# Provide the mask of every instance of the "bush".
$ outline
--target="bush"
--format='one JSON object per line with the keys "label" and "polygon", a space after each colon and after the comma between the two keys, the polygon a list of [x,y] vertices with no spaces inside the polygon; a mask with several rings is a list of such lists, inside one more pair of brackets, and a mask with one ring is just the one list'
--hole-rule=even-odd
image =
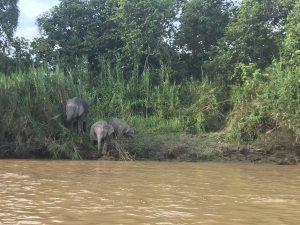
{"label": "bush", "polygon": [[232,98],[234,105],[234,107],[228,118],[228,124],[229,132],[228,137],[232,140],[237,140],[246,143],[252,143],[261,134],[273,129],[276,129],[285,127],[291,130],[296,135],[300,136],[300,67],[282,67],[281,63],[275,62],[263,72],[257,70],[251,75],[244,76],[245,78],[242,84],[233,86],[232,91]]}
{"label": "bush", "polygon": [[219,130],[222,126],[225,118],[224,112],[225,106],[225,101],[224,88],[220,85],[211,82],[206,79],[201,82],[192,80],[188,81],[182,86],[180,94],[182,104],[181,111],[182,111],[181,118],[183,125],[185,131],[192,134]]}
{"label": "bush", "polygon": [[[0,115],[2,115],[0,119],[0,142],[14,150],[18,149],[23,152],[35,149],[46,149],[51,158],[63,158],[78,159],[91,157],[83,150],[91,147],[86,136],[81,137],[66,129],[64,114],[66,100],[71,97],[76,96],[84,97],[90,104],[91,108],[90,123],[111,117],[118,117],[126,120],[142,132],[154,133],[177,132],[198,133],[215,130],[219,128],[220,121],[223,117],[222,112],[222,88],[218,88],[214,83],[207,81],[202,82],[190,80],[178,85],[172,82],[170,69],[164,66],[158,71],[145,70],[141,77],[134,73],[129,79],[125,79],[120,65],[113,65],[110,61],[103,60],[101,74],[93,76],[93,82],[88,78],[89,74],[73,72],[63,73],[58,68],[53,72],[41,69],[32,69],[27,73],[17,73],[9,76],[1,75],[0,80]],[[159,74],[159,78],[152,82],[152,76]]]}
{"label": "bush", "polygon": [[[17,151],[29,152],[35,149],[48,148],[50,154],[55,158],[65,157],[68,158],[80,158],[78,150],[70,151],[67,139],[63,134],[71,133],[64,127],[64,109],[66,100],[70,97],[76,95],[81,97],[84,93],[71,77],[66,76],[57,69],[54,73],[41,69],[32,69],[28,74],[19,73],[8,76],[1,75],[0,80],[0,113],[1,117],[0,122],[1,128],[0,141],[6,145],[12,150]],[[57,148],[66,153],[57,154]]]}

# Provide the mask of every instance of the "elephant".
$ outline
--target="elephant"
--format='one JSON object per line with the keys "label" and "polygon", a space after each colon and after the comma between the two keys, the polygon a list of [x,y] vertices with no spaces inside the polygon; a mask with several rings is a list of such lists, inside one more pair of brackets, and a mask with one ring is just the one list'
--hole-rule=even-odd
{"label": "elephant", "polygon": [[[103,157],[107,155],[107,142],[111,135],[112,136],[114,133],[114,128],[104,120],[101,120],[96,122],[91,126],[90,133],[90,140],[93,141],[97,141],[98,156],[99,155],[100,157],[102,153]],[[101,150],[102,142],[103,143],[102,152]]]}
{"label": "elephant", "polygon": [[110,123],[114,129],[116,135],[120,137],[126,137],[133,138],[135,133],[135,129],[131,127],[125,122],[117,118],[113,118],[109,121],[109,125]]}
{"label": "elephant", "polygon": [[84,132],[86,132],[87,126],[87,122],[89,111],[89,107],[86,101],[78,97],[73,97],[75,98],[68,99],[66,105],[66,120],[69,126],[79,134],[83,131]]}

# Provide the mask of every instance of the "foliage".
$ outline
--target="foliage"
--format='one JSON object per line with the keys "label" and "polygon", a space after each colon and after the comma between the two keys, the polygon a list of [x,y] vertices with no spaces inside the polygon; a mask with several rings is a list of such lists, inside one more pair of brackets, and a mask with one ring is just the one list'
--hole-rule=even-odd
{"label": "foliage", "polygon": [[16,63],[16,69],[22,71],[29,71],[30,66],[32,66],[32,55],[31,53],[32,49],[30,45],[29,41],[24,38],[18,38],[18,37],[13,39],[12,44],[11,44],[14,49],[12,56]]}
{"label": "foliage", "polygon": [[234,8],[232,2],[221,0],[210,1],[212,0],[193,0],[188,2],[183,6],[182,14],[179,20],[180,25],[175,42],[183,52],[182,55],[186,55],[187,58],[185,63],[190,60],[188,64],[192,67],[189,72],[192,74],[201,75],[200,70],[204,61],[209,59],[208,53],[211,47],[216,46],[218,40],[223,36],[227,25]]}
{"label": "foliage", "polygon": [[141,1],[113,0],[107,0],[95,1],[97,0],[84,1],[78,0],[74,1],[66,0],[46,13],[38,19],[38,24],[42,32],[42,38],[36,39],[34,43],[36,54],[43,61],[54,63],[54,65],[59,62],[69,67],[73,68],[77,60],[87,60],[89,71],[94,72],[101,70],[100,62],[100,58],[115,55],[119,52],[122,52],[122,58],[126,67],[130,70],[137,66],[138,71],[142,72],[144,64],[150,65],[159,63],[158,55],[165,54],[167,47],[163,40],[170,37],[169,33],[173,30],[175,16],[178,9],[178,1],[172,0],[161,0],[153,1],[145,0]]}
{"label": "foliage", "polygon": [[[170,132],[177,133],[181,131],[196,133],[212,129],[214,121],[219,119],[222,104],[218,103],[219,96],[214,96],[219,93],[213,83],[202,84],[190,81],[180,85],[176,85],[169,80],[168,67],[163,67],[159,72],[160,78],[155,85],[150,82],[149,78],[153,72],[149,70],[141,77],[136,74],[126,83],[123,77],[124,72],[121,67],[112,67],[113,63],[103,59],[101,65],[103,69],[91,86],[83,73],[76,80],[73,73],[66,77],[58,68],[55,72],[46,71],[41,69],[32,69],[27,73],[19,73],[8,76],[1,75],[0,83],[1,127],[0,143],[7,143],[12,147],[18,145],[21,150],[35,148],[47,148],[51,158],[69,158],[76,159],[83,158],[83,149],[90,149],[87,136],[79,138],[65,127],[64,106],[67,98],[74,96],[81,96],[89,102],[91,107],[90,124],[100,119],[105,119],[111,117],[118,117],[127,120],[138,130],[157,133]],[[197,129],[194,131],[194,124],[185,122],[193,120],[194,112],[203,114],[205,119],[196,123]],[[209,97],[203,93],[210,93]],[[187,98],[192,99],[187,102]],[[202,131],[199,127],[204,128]]]}
{"label": "foliage", "polygon": [[229,74],[233,72],[236,64],[241,63],[247,64],[251,63],[255,64],[260,68],[264,68],[271,64],[273,58],[278,58],[280,46],[283,39],[283,25],[285,22],[287,16],[293,7],[295,0],[278,0],[274,1],[248,0],[244,0],[238,9],[236,19],[230,22],[226,28],[225,35],[219,42],[219,46],[212,51],[213,62],[209,62],[208,67],[210,69],[214,68],[220,75]]}
{"label": "foliage", "polygon": [[13,34],[17,26],[19,13],[18,6],[17,7],[18,0],[1,0],[0,5],[0,52],[1,54],[6,53],[7,49],[8,51],[9,44],[13,36]]}
{"label": "foliage", "polygon": [[16,68],[16,62],[13,58],[9,57],[4,54],[0,53],[0,73],[9,74],[12,72],[15,72]]}
{"label": "foliage", "polygon": [[[1,128],[0,135],[0,143],[7,143],[11,148],[15,148],[21,151],[29,151],[33,149],[41,149],[49,146],[50,153],[54,158],[60,156],[60,157],[77,158],[78,153],[75,147],[71,147],[81,141],[77,138],[72,138],[72,145],[67,145],[70,141],[70,133],[64,126],[64,105],[68,97],[76,95],[80,96],[82,93],[75,85],[71,78],[66,77],[58,70],[54,73],[39,69],[35,70],[31,70],[28,74],[23,73],[13,74],[9,76],[0,75],[0,115],[1,113],[0,124]],[[64,144],[65,154],[55,153],[54,149],[58,150],[58,147],[54,147],[54,143],[60,143]]]}
{"label": "foliage", "polygon": [[10,49],[10,54],[6,54],[0,53],[0,72],[5,73],[3,74],[9,75],[17,71],[28,72],[30,68],[33,64],[33,58],[31,45],[29,41],[24,38],[15,37],[17,38],[11,38]]}
{"label": "foliage", "polygon": [[300,1],[297,1],[291,13],[288,15],[287,20],[285,26],[286,37],[283,43],[282,49],[283,55],[287,61],[291,60],[290,64],[293,65],[293,64],[300,65],[300,22],[299,24],[300,18]]}
{"label": "foliage", "polygon": [[76,64],[76,60],[87,59],[90,70],[95,71],[99,69],[98,61],[98,57],[115,49],[121,45],[117,27],[112,20],[113,6],[114,1],[105,0],[97,1],[96,0],[86,1],[77,0],[75,1],[66,0],[60,2],[60,4],[38,18],[38,24],[42,32],[42,38],[35,40],[35,49],[39,57],[47,62],[61,63],[73,69]]}
{"label": "foliage", "polygon": [[117,23],[120,25],[122,42],[124,42],[124,47],[122,50],[124,58],[127,59],[127,63],[130,69],[144,70],[143,65],[154,65],[158,64],[160,59],[158,57],[165,48],[165,39],[170,39],[174,28],[174,22],[176,14],[180,6],[181,1],[171,0],[120,0],[116,16]]}
{"label": "foliage", "polygon": [[[79,136],[65,128],[64,105],[67,98],[75,96],[85,97],[91,107],[90,123],[111,117],[119,117],[135,127],[140,133],[134,151],[140,147],[147,151],[147,143],[153,142],[152,147],[163,146],[166,141],[162,139],[156,141],[146,140],[147,134],[175,134],[181,132],[195,134],[218,131],[224,128],[230,140],[248,143],[255,141],[261,135],[277,129],[287,130],[294,135],[299,137],[300,133],[299,123],[300,41],[299,37],[300,5],[299,0],[244,0],[237,6],[230,1],[220,0],[209,1],[205,0],[99,0],[63,0],[56,6],[37,19],[42,36],[31,43],[22,38],[12,38],[17,23],[18,11],[15,0],[5,0],[0,3],[0,99],[0,145],[19,151],[26,151],[46,149],[48,155],[53,158],[69,158],[73,159],[92,158],[94,147],[89,143],[87,135]],[[188,144],[184,144],[163,153],[170,156],[185,155]],[[127,152],[117,141],[114,146],[120,158],[129,159],[131,152]],[[195,150],[196,158],[210,158],[210,151]],[[148,149],[150,154],[159,154],[156,149]]]}
{"label": "foliage", "polygon": [[219,130],[222,126],[222,122],[224,119],[225,108],[224,95],[223,96],[224,91],[222,85],[210,82],[206,79],[201,82],[191,80],[186,82],[186,84],[182,87],[180,95],[183,106],[182,111],[181,118],[183,125],[185,131],[193,134],[199,133]]}
{"label": "foliage", "polygon": [[[153,130],[152,126],[156,127],[156,131],[160,130],[177,131],[183,130],[184,131],[194,133],[219,129],[221,121],[225,119],[222,116],[224,104],[222,102],[224,95],[221,94],[223,88],[217,87],[215,83],[207,81],[202,83],[191,80],[180,84],[176,84],[171,81],[171,77],[170,68],[164,66],[158,71],[159,75],[154,84],[150,79],[158,70],[146,70],[141,77],[136,71],[132,74],[130,80],[126,81],[122,67],[117,64],[113,67],[109,61],[103,60],[102,65],[103,71],[93,83],[95,87],[91,90],[94,108],[92,112],[104,118],[115,116],[126,118],[145,118],[140,120],[133,119],[139,127],[148,124],[146,130]],[[194,123],[194,115],[203,115],[203,119]]]}
{"label": "foliage", "polygon": [[12,49],[11,50],[11,45],[13,42],[13,35],[18,23],[19,12],[18,5],[17,7],[18,0],[4,0],[0,1],[0,74],[1,72],[7,74],[8,74],[16,70],[17,65],[17,61],[9,55]]}
{"label": "foliage", "polygon": [[63,127],[62,126],[59,134],[58,132],[58,138],[49,140],[49,142],[47,148],[50,154],[50,157],[54,159],[67,159],[78,160],[91,157],[88,155],[91,154],[92,148],[89,143],[88,137],[84,136],[79,136],[70,131]]}
{"label": "foliage", "polygon": [[300,70],[299,66],[295,68],[291,67],[283,68],[281,64],[275,62],[264,72],[257,70],[249,76],[245,74],[243,84],[234,86],[233,91],[232,99],[234,103],[234,107],[229,116],[229,137],[232,139],[247,143],[252,142],[257,139],[260,134],[265,133],[271,130],[282,128],[287,128],[293,131],[295,135],[300,135],[300,97],[299,93],[300,87]]}

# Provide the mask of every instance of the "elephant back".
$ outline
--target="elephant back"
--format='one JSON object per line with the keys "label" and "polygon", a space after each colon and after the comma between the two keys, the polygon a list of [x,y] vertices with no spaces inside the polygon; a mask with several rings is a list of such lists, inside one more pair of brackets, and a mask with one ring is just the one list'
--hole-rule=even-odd
{"label": "elephant back", "polygon": [[109,124],[111,124],[115,131],[116,135],[121,136],[125,136],[130,135],[128,136],[133,136],[134,131],[133,128],[132,128],[125,122],[117,118],[112,118],[109,122]]}

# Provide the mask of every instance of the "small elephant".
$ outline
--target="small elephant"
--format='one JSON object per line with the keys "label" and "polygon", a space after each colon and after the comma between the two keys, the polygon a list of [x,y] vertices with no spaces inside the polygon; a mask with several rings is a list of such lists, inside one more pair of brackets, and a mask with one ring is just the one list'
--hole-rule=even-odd
{"label": "small elephant", "polygon": [[135,129],[131,127],[125,122],[117,118],[113,118],[109,121],[109,125],[110,123],[114,129],[116,135],[120,137],[122,136],[125,137],[133,138],[135,133]]}
{"label": "small elephant", "polygon": [[80,134],[82,131],[86,132],[87,126],[87,119],[89,111],[89,107],[87,103],[82,99],[78,97],[73,97],[75,98],[68,99],[66,105],[66,120],[69,125],[73,130],[77,130],[75,131]]}
{"label": "small elephant", "polygon": [[[104,156],[107,155],[107,141],[109,138],[114,132],[114,128],[109,124],[105,121],[101,120],[92,125],[90,131],[90,140],[93,141],[97,141],[98,146],[97,144],[98,152],[99,156],[104,155]],[[103,142],[102,152],[101,150],[101,146]]]}

